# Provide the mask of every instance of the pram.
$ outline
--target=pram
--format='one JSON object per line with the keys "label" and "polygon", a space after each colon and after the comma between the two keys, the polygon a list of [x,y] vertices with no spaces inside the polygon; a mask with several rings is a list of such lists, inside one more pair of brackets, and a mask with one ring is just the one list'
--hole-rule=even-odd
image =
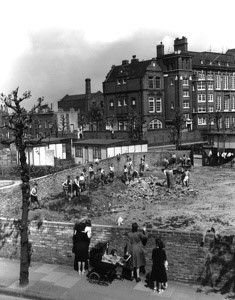
{"label": "pram", "polygon": [[[108,285],[115,279],[123,279],[122,274],[122,268],[125,267],[128,262],[130,258],[130,256],[123,258],[119,257],[115,260],[113,256],[107,254],[108,248],[108,243],[106,242],[100,242],[90,250],[90,261],[89,259],[90,265],[89,264],[90,270],[88,274],[88,278],[89,282],[93,284]],[[118,271],[121,271],[121,274],[117,274]]]}

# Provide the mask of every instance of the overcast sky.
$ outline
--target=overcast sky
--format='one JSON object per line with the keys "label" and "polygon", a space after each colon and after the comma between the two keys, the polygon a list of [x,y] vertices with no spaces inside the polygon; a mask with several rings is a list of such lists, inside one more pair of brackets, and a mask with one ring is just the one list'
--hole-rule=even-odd
{"label": "overcast sky", "polygon": [[222,2],[217,0],[169,0],[165,1],[155,0],[117,0],[22,0],[1,0],[0,5],[1,16],[0,21],[0,93],[8,94],[18,86],[20,95],[27,90],[31,90],[32,98],[24,104],[29,109],[39,96],[44,96],[46,103],[55,103],[67,94],[72,95],[85,93],[85,78],[91,78],[91,92],[102,91],[102,84],[112,65],[119,65],[123,59],[131,59],[132,55],[136,55],[140,60],[149,59],[156,56],[156,45],[162,41],[165,46],[165,53],[173,52],[173,42],[176,37],[187,36],[189,50],[224,52],[230,48],[235,48],[234,19],[235,0],[226,0]]}

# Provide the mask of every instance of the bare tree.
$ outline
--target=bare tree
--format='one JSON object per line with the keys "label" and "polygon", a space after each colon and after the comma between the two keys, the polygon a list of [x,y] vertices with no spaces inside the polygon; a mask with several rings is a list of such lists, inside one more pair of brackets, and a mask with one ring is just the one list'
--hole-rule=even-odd
{"label": "bare tree", "polygon": [[3,100],[5,104],[8,108],[12,110],[9,116],[9,123],[3,126],[12,132],[12,140],[2,140],[1,143],[9,145],[14,143],[19,153],[19,158],[21,170],[21,174],[22,208],[22,214],[20,228],[21,243],[20,266],[20,286],[24,286],[28,284],[29,280],[29,258],[30,244],[28,238],[28,213],[30,201],[30,186],[29,182],[30,178],[29,173],[29,169],[26,160],[26,151],[27,147],[31,145],[35,145],[39,144],[43,136],[40,136],[37,140],[33,140],[31,136],[27,134],[32,120],[32,115],[35,111],[41,104],[43,98],[38,98],[38,103],[32,110],[28,112],[21,106],[21,102],[31,97],[30,91],[25,92],[21,98],[18,97],[18,88],[7,96],[3,94],[0,95],[1,100]]}

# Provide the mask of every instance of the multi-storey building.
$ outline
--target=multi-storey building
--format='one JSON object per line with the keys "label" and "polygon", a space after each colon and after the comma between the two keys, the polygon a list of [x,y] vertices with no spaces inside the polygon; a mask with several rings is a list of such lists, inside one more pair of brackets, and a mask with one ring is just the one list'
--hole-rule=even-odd
{"label": "multi-storey building", "polygon": [[115,130],[125,130],[125,120],[128,113],[132,110],[144,117],[146,122],[146,129],[159,129],[164,128],[171,124],[177,109],[184,117],[185,123],[185,127],[191,130],[198,129],[202,131],[208,130],[227,129],[235,129],[235,50],[231,49],[224,53],[188,51],[187,37],[183,37],[174,39],[174,51],[171,53],[164,53],[164,46],[161,42],[157,47],[156,59],[140,61],[134,56],[131,61],[124,60],[121,65],[113,66],[103,83],[105,110],[107,116],[115,116],[117,119],[117,125]]}
{"label": "multi-storey building", "polygon": [[65,95],[58,103],[58,107],[57,118],[59,130],[63,130],[66,132],[80,131],[78,118],[82,114],[87,114],[92,107],[98,107],[103,109],[103,94],[99,91],[91,94],[91,81],[88,77],[85,81],[85,94],[71,95]]}
{"label": "multi-storey building", "polygon": [[104,104],[105,113],[108,119],[116,118],[115,122],[112,125],[114,130],[120,131],[128,129],[128,115],[132,114],[142,116],[144,125],[143,126],[145,132],[147,128],[154,129],[165,127],[165,123],[164,82],[163,73],[155,58],[149,60],[139,61],[134,54],[130,62],[127,60],[123,60],[121,65],[113,66],[103,82]]}

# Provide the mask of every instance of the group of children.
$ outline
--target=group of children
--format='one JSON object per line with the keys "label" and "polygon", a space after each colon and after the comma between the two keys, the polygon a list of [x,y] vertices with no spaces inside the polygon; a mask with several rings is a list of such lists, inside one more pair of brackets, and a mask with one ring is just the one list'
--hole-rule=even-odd
{"label": "group of children", "polygon": [[63,188],[63,189],[69,201],[74,197],[79,197],[79,194],[87,189],[88,183],[90,183],[93,181],[97,182],[101,182],[102,186],[108,182],[112,182],[114,179],[114,165],[111,163],[109,167],[109,172],[107,176],[103,167],[98,168],[97,166],[96,171],[93,165],[94,164],[90,164],[88,168],[88,172],[89,174],[88,175],[85,167],[79,176],[78,174],[73,181],[71,178],[69,174],[66,179],[62,184]]}
{"label": "group of children", "polygon": [[127,184],[131,181],[129,180],[134,180],[142,176],[143,176],[145,169],[145,154],[141,159],[139,166],[139,172],[136,167],[134,169],[132,160],[128,155],[126,164],[124,165],[123,172],[123,177],[126,184]]}

